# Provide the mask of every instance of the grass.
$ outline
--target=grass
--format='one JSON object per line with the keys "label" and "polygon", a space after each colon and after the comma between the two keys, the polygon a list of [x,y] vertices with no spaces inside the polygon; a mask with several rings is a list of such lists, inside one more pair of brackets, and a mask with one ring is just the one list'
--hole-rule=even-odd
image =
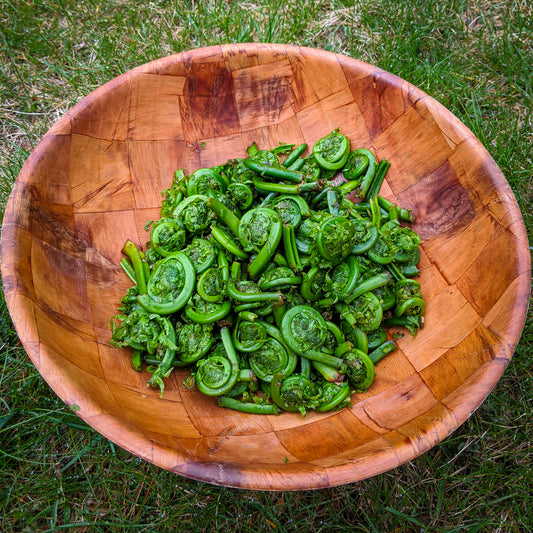
{"label": "grass", "polygon": [[[519,203],[532,242],[533,182],[533,5],[527,0],[446,0],[310,1],[259,0],[254,2],[212,0],[204,2],[61,0],[0,0],[0,213],[4,210],[11,189],[23,163],[42,135],[68,108],[99,85],[133,67],[155,58],[195,47],[230,42],[264,41],[300,44],[340,52],[377,65],[417,85],[454,112],[485,145],[507,177]],[[516,353],[499,383],[481,407],[449,438],[419,458],[385,474],[357,483],[321,491],[267,493],[226,489],[184,479],[142,461],[111,444],[85,424],[54,395],[29,361],[15,334],[4,304],[0,299],[0,530],[7,532],[65,531],[210,531],[267,532],[271,531],[430,532],[523,532],[533,527],[532,390],[533,317],[530,312]]]}

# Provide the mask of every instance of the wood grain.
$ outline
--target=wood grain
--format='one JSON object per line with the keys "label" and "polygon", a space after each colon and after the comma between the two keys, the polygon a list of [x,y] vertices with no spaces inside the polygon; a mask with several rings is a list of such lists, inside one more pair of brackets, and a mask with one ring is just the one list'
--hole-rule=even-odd
{"label": "wood grain", "polygon": [[[486,150],[459,120],[432,98],[396,76],[347,57],[312,49],[282,45],[238,44],[190,51],[161,59],[127,72],[91,93],[55,124],[30,156],[14,186],[4,218],[2,241],[2,276],[6,300],[22,342],[34,364],[64,402],[79,405],[78,414],[103,435],[138,456],[184,476],[216,484],[264,490],[321,488],[360,480],[395,467],[418,456],[448,436],[480,405],[499,379],[513,353],[523,327],[531,283],[530,257],[524,224],[508,183]],[[382,191],[417,214],[415,229],[423,236],[421,283],[427,299],[426,326],[415,338],[406,335],[399,343],[400,349],[384,362],[374,386],[364,395],[354,396],[353,409],[334,413],[261,417],[220,409],[212,399],[182,387],[183,370],[169,378],[164,399],[145,385],[146,377],[131,371],[127,354],[109,346],[110,333],[106,326],[129,282],[117,265],[125,238],[143,244],[147,238],[143,223],[158,214],[161,190],[169,186],[175,169],[215,165],[240,156],[253,140],[266,149],[281,142],[312,143],[339,126],[355,147],[369,147],[392,164]]]}

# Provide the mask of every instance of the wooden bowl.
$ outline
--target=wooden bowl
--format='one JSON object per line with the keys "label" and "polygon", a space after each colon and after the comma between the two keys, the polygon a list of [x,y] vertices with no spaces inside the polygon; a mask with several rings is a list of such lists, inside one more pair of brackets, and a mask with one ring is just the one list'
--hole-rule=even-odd
{"label": "wooden bowl", "polygon": [[[5,213],[2,247],[2,276],[8,306],[21,339],[34,364],[56,393],[96,430],[115,443],[146,460],[187,477],[226,486],[268,490],[321,488],[357,481],[391,469],[422,454],[448,436],[479,406],[500,378],[513,353],[523,327],[530,288],[530,257],[524,224],[509,185],[491,157],[470,131],[444,107],[411,84],[372,66],[334,53],[283,45],[244,44],[213,47],[186,52],[145,64],[109,82],[81,101],[52,127],[30,156],[16,182]],[[416,230],[423,237],[420,279],[427,304],[425,328],[414,338],[407,334],[398,342],[399,349],[379,364],[376,381],[366,394],[354,396],[353,408],[324,414],[266,416],[245,414],[216,407],[214,400],[181,386],[185,371],[169,377],[163,400],[158,391],[146,388],[147,375],[133,372],[127,352],[110,347],[108,323],[130,282],[118,266],[123,243],[128,238],[144,245],[148,238],[144,222],[158,218],[162,190],[169,186],[175,169],[211,166],[242,155],[251,142],[268,149],[281,142],[312,143],[339,126],[355,147],[368,147],[392,162],[382,193],[417,214]]]}

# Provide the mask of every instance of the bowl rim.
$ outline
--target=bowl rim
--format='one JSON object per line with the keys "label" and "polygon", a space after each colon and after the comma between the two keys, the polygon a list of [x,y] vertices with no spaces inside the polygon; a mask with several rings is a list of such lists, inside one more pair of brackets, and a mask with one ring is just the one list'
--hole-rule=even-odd
{"label": "bowl rim", "polygon": [[[330,487],[362,480],[387,471],[418,457],[446,438],[466,420],[479,407],[499,381],[517,346],[525,323],[531,289],[531,261],[528,252],[520,255],[520,276],[514,280],[516,294],[522,296],[511,309],[514,314],[513,326],[502,341],[501,354],[478,368],[462,393],[461,409],[448,413],[446,418],[434,421],[433,432],[426,432],[416,449],[408,438],[394,446],[384,441],[383,447],[367,459],[353,461],[348,459],[343,463],[333,466],[306,465],[308,470],[301,470],[302,465],[286,465],[268,473],[259,465],[243,467],[236,463],[195,463],[177,451],[155,443],[139,432],[135,427],[104,412],[97,416],[84,415],[98,411],[98,406],[93,399],[85,397],[69,398],[57,386],[57,380],[42,370],[41,358],[47,357],[47,347],[39,345],[39,333],[34,321],[21,320],[31,308],[18,287],[23,283],[17,277],[16,268],[19,221],[22,214],[17,211],[18,205],[24,201],[25,188],[31,184],[31,178],[39,160],[71,119],[84,111],[92,102],[123,83],[129,83],[132,76],[150,71],[157,71],[176,63],[208,60],[213,57],[252,51],[257,54],[277,52],[281,55],[306,54],[359,69],[385,72],[399,83],[406,84],[432,110],[438,112],[447,128],[459,131],[486,153],[491,163],[491,179],[498,192],[498,197],[514,215],[508,226],[525,248],[529,248],[526,229],[512,189],[501,171],[481,143],[459,119],[435,99],[407,81],[362,61],[339,53],[294,45],[258,43],[239,43],[218,45],[189,50],[157,59],[136,67],[116,77],[89,93],[56,121],[36,146],[24,164],[9,196],[2,225],[1,260],[2,281],[7,306],[20,339],[28,355],[47,383],[67,405],[78,404],[81,408],[77,414],[92,427],[112,442],[143,459],[191,479],[229,487],[263,490],[304,490]],[[64,374],[64,370],[56,368],[57,373]]]}

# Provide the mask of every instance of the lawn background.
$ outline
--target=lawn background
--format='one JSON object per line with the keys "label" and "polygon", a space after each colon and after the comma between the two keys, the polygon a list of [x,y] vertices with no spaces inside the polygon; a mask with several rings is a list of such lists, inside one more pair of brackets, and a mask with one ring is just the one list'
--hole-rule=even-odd
{"label": "lawn background", "polygon": [[[26,158],[49,127],[75,103],[106,81],[134,67],[156,58],[196,47],[233,42],[280,42],[326,49],[366,61],[402,77],[433,96],[463,121],[487,148],[508,179],[521,208],[531,243],[533,200],[533,3],[529,0],[492,1],[427,0],[317,1],[290,0],[170,2],[0,0],[0,214],[4,212],[9,192]],[[532,420],[533,385],[532,380],[533,322],[531,311],[515,355],[495,389],[473,416],[445,441],[414,461],[365,481],[325,490],[297,492],[257,492],[222,488],[188,480],[144,462],[110,443],[85,424],[56,397],[34,368],[20,344],[1,297],[0,301],[0,528],[1,532],[65,531],[257,531],[452,532],[523,532],[533,527]]]}

